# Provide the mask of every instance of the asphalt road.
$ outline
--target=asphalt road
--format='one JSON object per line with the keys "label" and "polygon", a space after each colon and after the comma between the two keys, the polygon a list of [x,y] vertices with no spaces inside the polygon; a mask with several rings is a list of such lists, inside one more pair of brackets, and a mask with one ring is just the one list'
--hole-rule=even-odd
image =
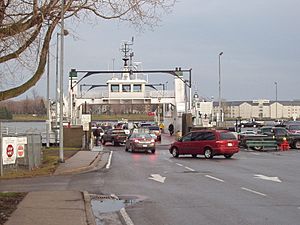
{"label": "asphalt road", "polygon": [[[300,156],[299,151],[278,152],[249,152],[243,151],[228,160],[220,156],[210,160],[199,157],[195,159],[189,156],[176,159],[171,157],[166,148],[158,149],[157,154],[127,153],[119,148],[111,148],[114,152],[112,166],[109,172],[103,175],[104,182],[102,190],[121,196],[136,196],[144,201],[131,206],[126,209],[134,224],[145,225],[159,224],[163,225],[224,224],[232,225],[251,224],[273,225],[278,224],[299,224],[300,218],[300,198],[299,189],[300,185],[299,168]],[[161,176],[165,178],[163,184]],[[153,177],[157,180],[148,179]]]}
{"label": "asphalt road", "polygon": [[155,155],[151,154],[125,152],[123,147],[106,146],[106,150],[113,150],[111,168],[72,176],[46,177],[31,179],[20,179],[8,181],[0,181],[0,191],[66,190],[86,190],[91,193],[104,194],[115,194],[125,199],[137,199],[137,203],[125,208],[135,225],[198,225],[203,224],[244,225],[296,225],[300,223],[300,196],[299,192],[300,184],[300,151],[295,150],[283,152],[254,152],[242,151],[229,159],[219,156],[211,160],[204,159],[204,157],[193,158],[189,156],[182,156],[176,159],[171,156],[166,147],[159,147]]}

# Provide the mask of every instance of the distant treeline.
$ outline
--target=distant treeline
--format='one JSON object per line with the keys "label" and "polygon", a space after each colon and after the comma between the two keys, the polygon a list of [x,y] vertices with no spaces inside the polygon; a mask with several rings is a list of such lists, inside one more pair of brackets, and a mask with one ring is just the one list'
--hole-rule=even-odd
{"label": "distant treeline", "polygon": [[28,114],[45,115],[47,111],[46,110],[46,104],[45,100],[41,97],[37,97],[33,99],[31,99],[27,98],[22,100],[14,101],[16,100],[11,100],[1,101],[0,104],[0,117],[6,115],[5,118],[1,118],[4,119],[10,119],[6,117],[9,114]]}

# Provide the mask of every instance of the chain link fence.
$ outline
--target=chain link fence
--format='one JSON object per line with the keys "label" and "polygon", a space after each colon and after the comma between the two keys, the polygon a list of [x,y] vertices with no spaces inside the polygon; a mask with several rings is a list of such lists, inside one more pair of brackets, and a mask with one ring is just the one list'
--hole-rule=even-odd
{"label": "chain link fence", "polygon": [[[1,170],[2,174],[8,171],[22,169],[26,169],[31,170],[40,166],[42,162],[42,138],[40,133],[18,133],[10,132],[6,127],[4,130],[2,126],[0,138],[1,146],[0,144],[1,164]],[[22,143],[19,141],[22,140]]]}

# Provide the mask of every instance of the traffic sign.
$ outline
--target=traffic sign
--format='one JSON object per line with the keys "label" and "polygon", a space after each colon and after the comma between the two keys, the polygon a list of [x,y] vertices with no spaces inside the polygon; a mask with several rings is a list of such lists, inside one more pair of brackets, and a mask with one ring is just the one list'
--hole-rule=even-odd
{"label": "traffic sign", "polygon": [[154,112],[148,112],[148,116],[155,116],[157,114]]}
{"label": "traffic sign", "polygon": [[11,164],[15,164],[17,156],[16,150],[17,148],[17,138],[15,137],[3,137],[2,140],[2,149],[3,149],[2,153],[2,157],[3,165]]}
{"label": "traffic sign", "polygon": [[8,157],[12,157],[14,153],[14,148],[10,143],[8,146],[7,144],[6,153]]}
{"label": "traffic sign", "polygon": [[17,158],[23,158],[24,156],[24,145],[18,145],[17,150]]}

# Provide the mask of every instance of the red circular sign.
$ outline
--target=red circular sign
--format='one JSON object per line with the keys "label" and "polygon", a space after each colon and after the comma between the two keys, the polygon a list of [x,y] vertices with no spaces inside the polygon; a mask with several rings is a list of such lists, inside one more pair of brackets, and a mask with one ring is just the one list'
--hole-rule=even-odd
{"label": "red circular sign", "polygon": [[8,157],[12,157],[14,153],[14,149],[12,145],[10,144],[7,146],[6,153]]}
{"label": "red circular sign", "polygon": [[148,116],[155,116],[155,112],[148,112]]}
{"label": "red circular sign", "polygon": [[22,157],[24,154],[24,149],[23,145],[19,145],[17,150],[19,150],[17,152],[19,157]]}

